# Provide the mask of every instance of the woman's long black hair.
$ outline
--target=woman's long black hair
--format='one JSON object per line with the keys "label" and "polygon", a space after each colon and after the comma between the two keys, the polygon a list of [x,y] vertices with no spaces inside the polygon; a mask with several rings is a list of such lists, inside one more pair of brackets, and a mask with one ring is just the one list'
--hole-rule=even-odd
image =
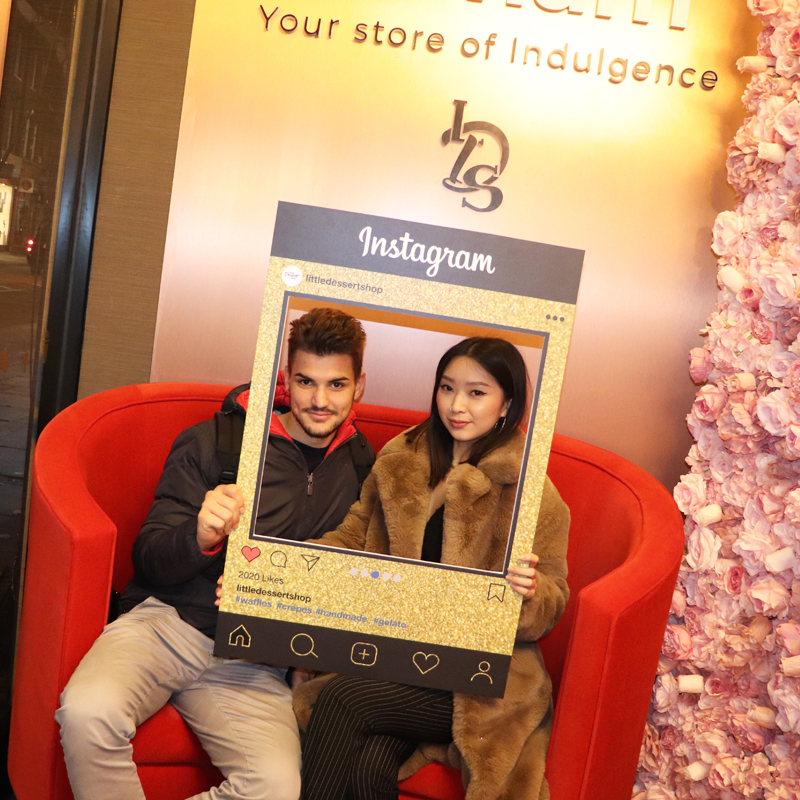
{"label": "woman's long black hair", "polygon": [[494,378],[501,388],[508,406],[504,424],[496,426],[474,443],[470,451],[468,462],[474,466],[487,454],[510,440],[523,420],[527,405],[528,391],[528,377],[523,357],[514,345],[504,339],[492,337],[472,337],[463,340],[452,347],[441,357],[437,367],[429,417],[407,433],[407,441],[415,445],[426,431],[431,470],[429,485],[432,489],[443,479],[452,466],[453,452],[453,439],[439,415],[437,397],[443,374],[451,361],[462,356],[472,359]]}

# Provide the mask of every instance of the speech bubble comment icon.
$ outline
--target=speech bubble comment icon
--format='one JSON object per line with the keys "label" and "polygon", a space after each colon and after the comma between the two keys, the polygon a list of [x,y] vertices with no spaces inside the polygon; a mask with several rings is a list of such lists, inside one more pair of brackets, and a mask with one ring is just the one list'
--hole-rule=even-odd
{"label": "speech bubble comment icon", "polygon": [[287,556],[283,551],[275,550],[270,556],[270,561],[273,566],[281,568],[285,568],[287,563]]}
{"label": "speech bubble comment icon", "polygon": [[298,633],[291,639],[290,646],[292,652],[299,656],[303,657],[311,655],[316,658],[318,658],[317,654],[314,651],[314,640],[310,635],[303,633]]}

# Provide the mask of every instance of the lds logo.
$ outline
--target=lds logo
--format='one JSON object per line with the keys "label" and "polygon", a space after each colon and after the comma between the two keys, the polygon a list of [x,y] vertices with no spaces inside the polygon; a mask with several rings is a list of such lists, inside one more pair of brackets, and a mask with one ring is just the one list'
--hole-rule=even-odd
{"label": "lds logo", "polygon": [[[443,180],[443,185],[449,190],[464,194],[485,191],[490,194],[490,202],[482,208],[469,202],[466,197],[462,198],[462,205],[479,212],[487,212],[497,209],[503,201],[502,191],[493,185],[507,166],[509,155],[509,143],[504,133],[494,124],[482,121],[463,123],[463,114],[467,101],[454,100],[455,110],[452,128],[445,131],[441,137],[442,144],[458,143],[463,145],[449,176]],[[499,162],[495,165],[479,164],[465,168],[475,148],[484,146],[484,138],[479,138],[474,134],[487,134],[494,139],[500,150]],[[482,182],[478,176],[482,170],[491,172]]]}

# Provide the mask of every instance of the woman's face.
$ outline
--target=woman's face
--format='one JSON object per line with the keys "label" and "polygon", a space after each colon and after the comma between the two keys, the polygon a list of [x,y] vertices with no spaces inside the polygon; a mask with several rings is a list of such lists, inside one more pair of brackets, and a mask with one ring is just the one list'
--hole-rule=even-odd
{"label": "woman's face", "polygon": [[454,440],[453,455],[456,462],[464,460],[468,456],[472,443],[493,429],[501,416],[505,416],[508,403],[498,382],[473,359],[460,355],[446,366],[437,390],[437,405],[440,417]]}

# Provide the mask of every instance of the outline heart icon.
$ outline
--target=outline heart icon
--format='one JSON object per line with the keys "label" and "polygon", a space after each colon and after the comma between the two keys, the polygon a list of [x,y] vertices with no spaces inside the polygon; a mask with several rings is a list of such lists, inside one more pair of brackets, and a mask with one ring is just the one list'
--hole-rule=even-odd
{"label": "outline heart icon", "polygon": [[[440,661],[439,657],[435,654],[426,654],[420,651],[414,654],[412,660],[414,664],[420,672],[423,675],[437,667],[439,665]],[[421,657],[421,661],[426,665],[424,669],[418,662],[418,657]],[[429,666],[427,666],[427,662],[432,658],[436,662]]]}
{"label": "outline heart icon", "polygon": [[257,547],[251,547],[247,545],[243,547],[241,551],[244,556],[248,562],[251,562],[261,555],[261,550]]}

